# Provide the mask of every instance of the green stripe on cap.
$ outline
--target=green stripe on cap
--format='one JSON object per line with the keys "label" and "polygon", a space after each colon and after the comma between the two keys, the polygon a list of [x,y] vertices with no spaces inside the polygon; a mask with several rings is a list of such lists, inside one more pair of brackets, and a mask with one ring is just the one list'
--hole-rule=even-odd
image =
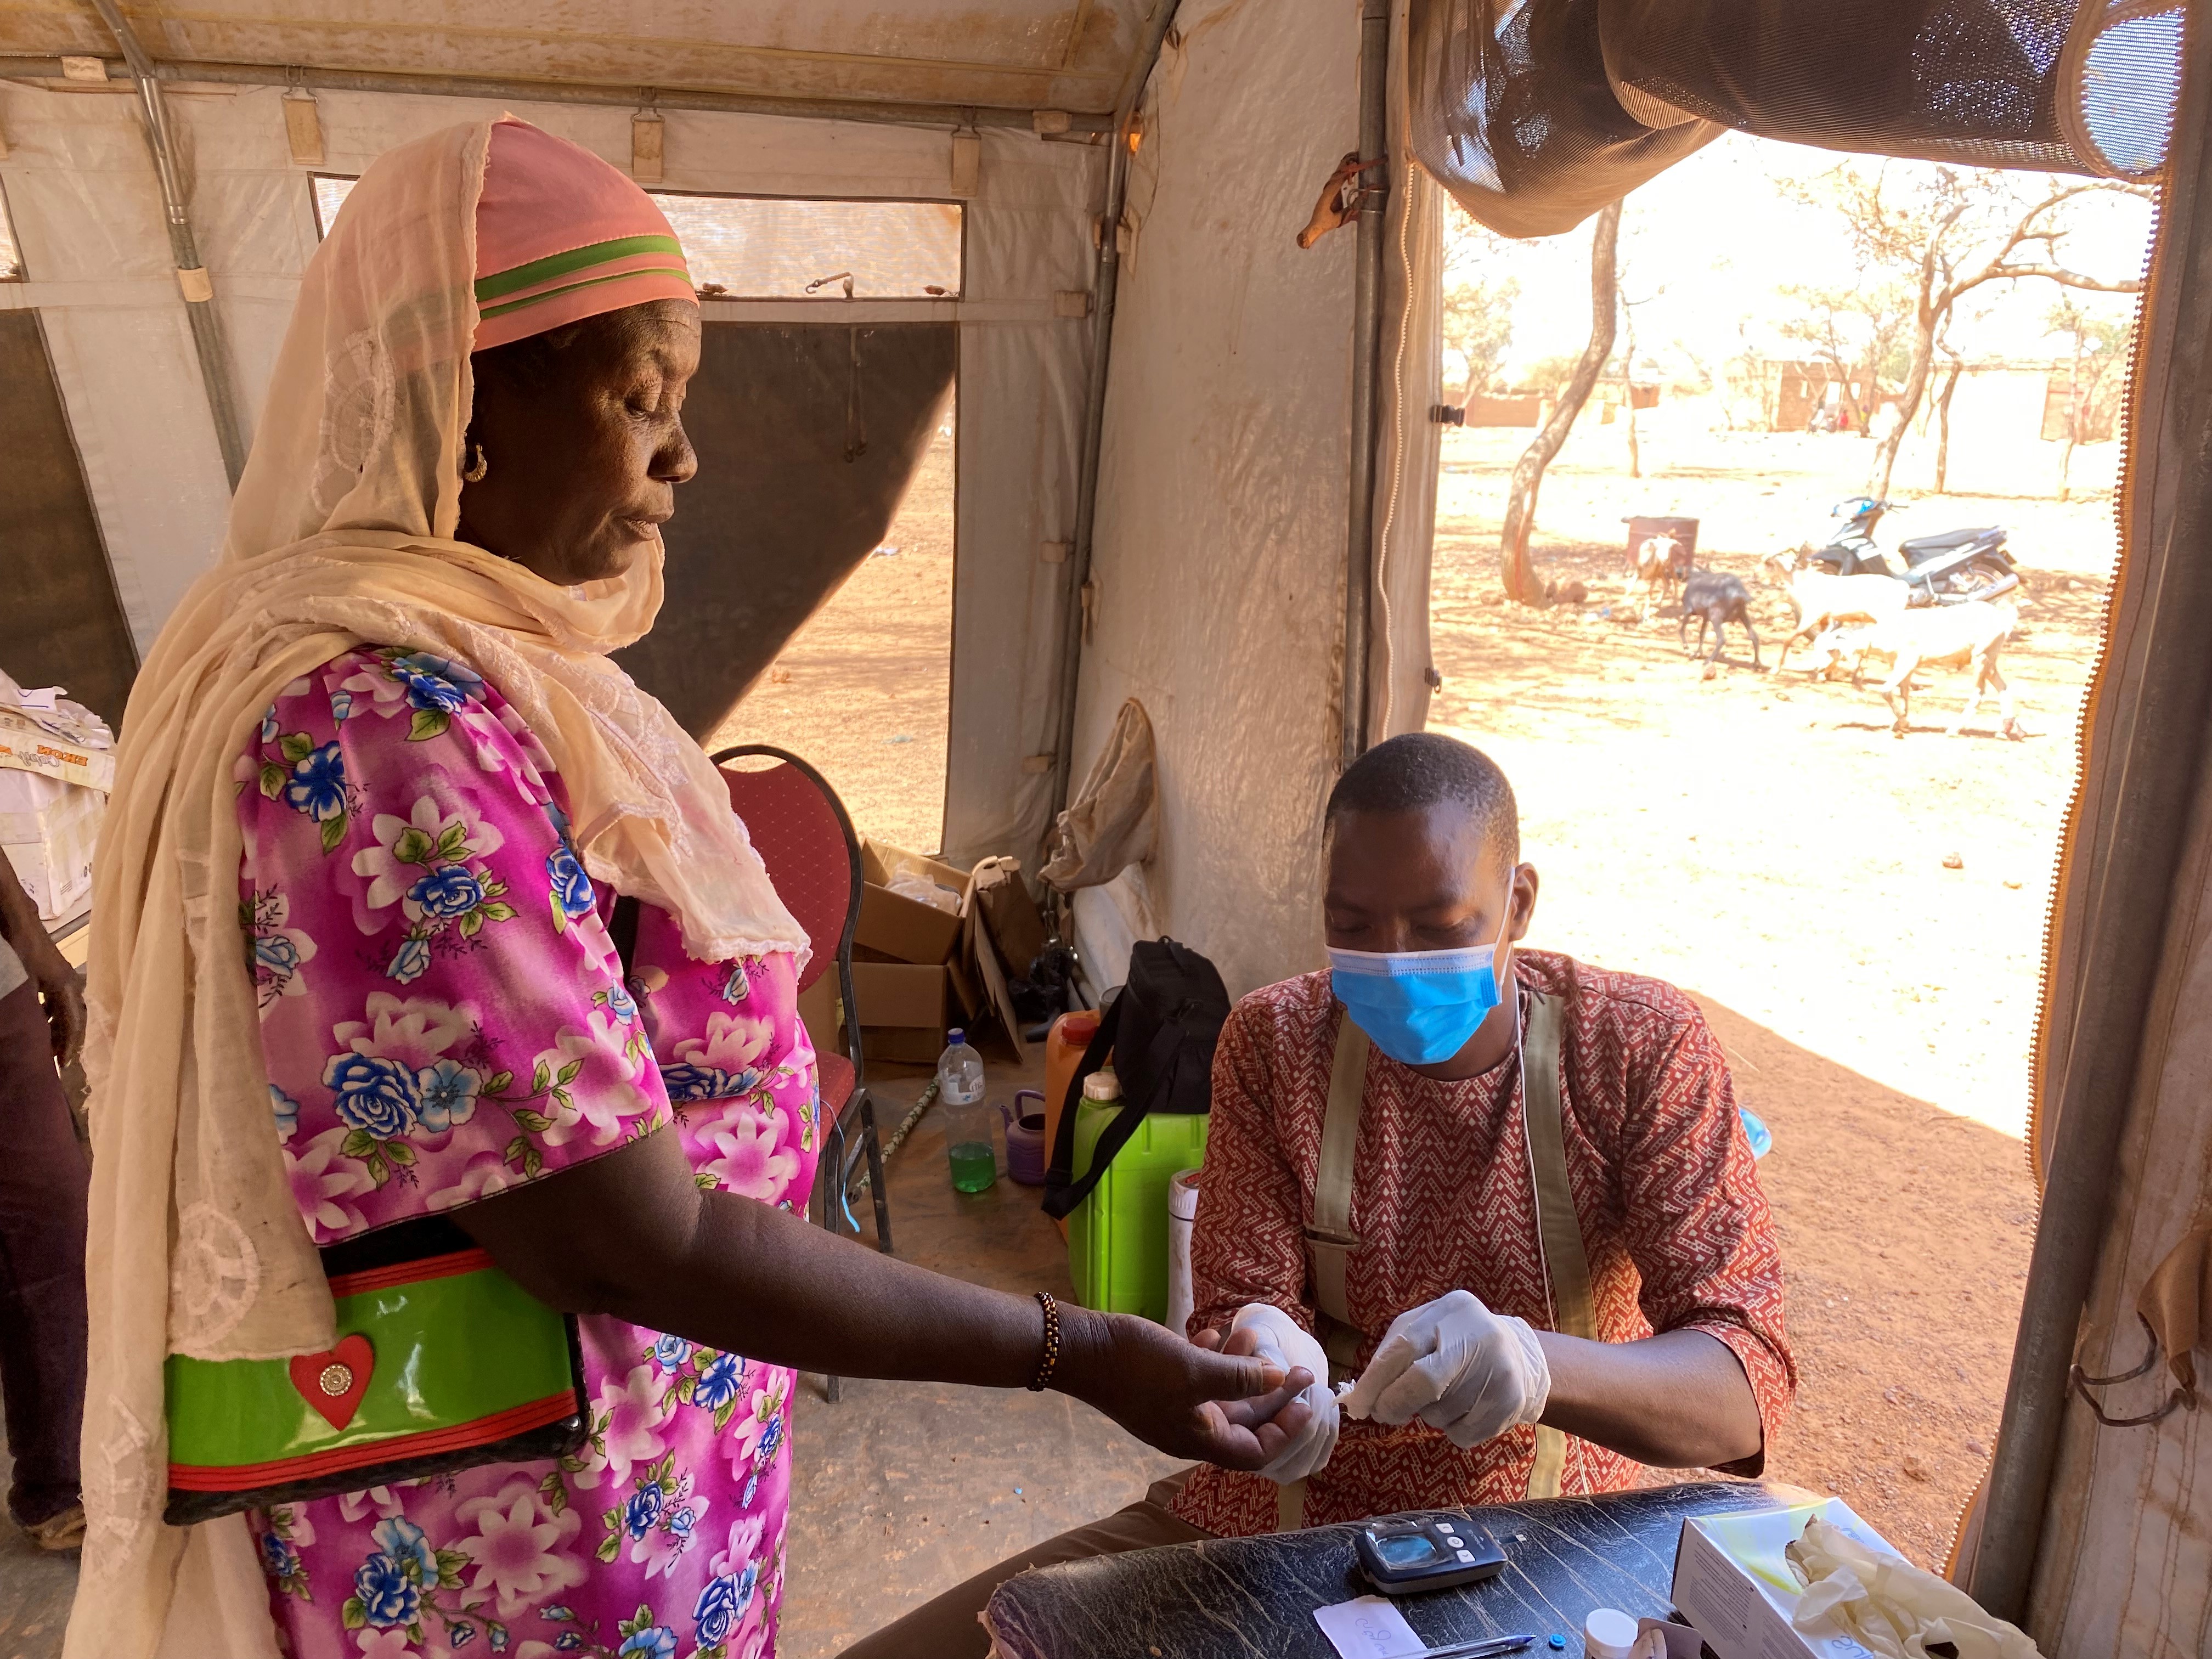
{"label": "green stripe on cap", "polygon": [[552,255],[477,279],[473,288],[479,304],[550,280],[613,261],[644,254],[662,253],[674,256],[680,263],[684,254],[679,242],[672,235],[640,234],[603,241]]}
{"label": "green stripe on cap", "polygon": [[641,267],[607,275],[586,278],[505,304],[482,307],[479,318],[487,320],[545,302],[586,288],[641,276],[658,275],[672,276],[690,285],[689,271],[683,266],[670,267]]}

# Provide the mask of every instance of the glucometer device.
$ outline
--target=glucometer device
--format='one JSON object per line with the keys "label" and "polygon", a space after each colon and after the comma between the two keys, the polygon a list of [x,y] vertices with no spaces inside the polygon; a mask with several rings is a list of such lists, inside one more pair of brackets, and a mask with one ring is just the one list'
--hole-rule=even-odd
{"label": "glucometer device", "polygon": [[1477,1583],[1501,1571],[1506,1560],[1487,1535],[1455,1515],[1401,1516],[1364,1523],[1354,1533],[1355,1549],[1363,1574],[1376,1589],[1389,1595],[1411,1595]]}

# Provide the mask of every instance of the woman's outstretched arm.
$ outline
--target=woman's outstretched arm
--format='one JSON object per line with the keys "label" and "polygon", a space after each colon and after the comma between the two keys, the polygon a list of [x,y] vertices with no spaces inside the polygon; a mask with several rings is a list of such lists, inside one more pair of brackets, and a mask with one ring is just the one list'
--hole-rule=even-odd
{"label": "woman's outstretched arm", "polygon": [[[1043,1351],[1043,1314],[1036,1302],[927,1271],[829,1233],[790,1213],[727,1193],[701,1190],[672,1131],[648,1135],[620,1150],[453,1212],[454,1219],[528,1291],[563,1312],[605,1314],[775,1364],[844,1376],[1021,1388],[1034,1376]],[[1210,1353],[1142,1319],[1061,1305],[1061,1354],[1051,1386],[1090,1404],[1159,1449],[1238,1469],[1261,1467],[1303,1424],[1307,1407],[1295,1398],[1313,1379],[1250,1358]]]}

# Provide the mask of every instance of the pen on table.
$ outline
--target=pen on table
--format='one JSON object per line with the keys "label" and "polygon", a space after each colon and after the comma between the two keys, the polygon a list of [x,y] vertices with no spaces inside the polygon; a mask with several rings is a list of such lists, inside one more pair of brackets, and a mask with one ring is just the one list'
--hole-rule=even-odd
{"label": "pen on table", "polygon": [[1533,1633],[1480,1639],[1425,1649],[1416,1659],[1490,1659],[1528,1647],[1537,1639]]}

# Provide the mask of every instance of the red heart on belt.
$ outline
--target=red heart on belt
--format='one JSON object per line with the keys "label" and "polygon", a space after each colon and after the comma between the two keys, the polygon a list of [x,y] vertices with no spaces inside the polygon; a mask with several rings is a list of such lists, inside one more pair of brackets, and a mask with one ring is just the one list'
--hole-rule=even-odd
{"label": "red heart on belt", "polygon": [[372,1376],[374,1348],[367,1336],[356,1333],[343,1338],[332,1349],[320,1353],[293,1357],[289,1363],[290,1381],[312,1407],[335,1428],[343,1431],[352,1423]]}

